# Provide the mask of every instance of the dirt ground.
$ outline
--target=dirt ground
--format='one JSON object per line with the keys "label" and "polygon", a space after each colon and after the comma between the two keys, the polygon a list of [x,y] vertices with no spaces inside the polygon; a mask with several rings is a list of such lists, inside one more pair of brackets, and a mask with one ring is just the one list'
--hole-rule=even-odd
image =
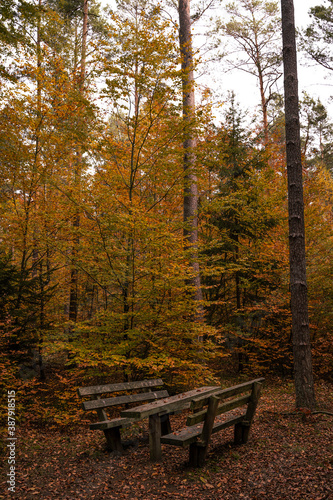
{"label": "dirt ground", "polygon": [[[200,469],[191,469],[187,464],[188,450],[162,444],[163,457],[161,463],[150,463],[146,423],[124,435],[124,439],[131,438],[134,442],[122,456],[105,451],[104,436],[101,432],[88,430],[87,425],[78,425],[66,432],[36,428],[28,423],[22,424],[17,431],[16,460],[16,493],[9,492],[6,485],[0,498],[55,500],[95,499],[100,500],[159,500],[164,499],[259,500],[316,500],[333,499],[333,385],[320,383],[316,389],[319,408],[327,412],[308,415],[295,412],[292,384],[268,385],[263,391],[248,443],[237,447],[233,443],[233,429],[227,429],[213,436],[205,466]],[[185,415],[171,416],[172,429],[182,428],[185,422]]]}

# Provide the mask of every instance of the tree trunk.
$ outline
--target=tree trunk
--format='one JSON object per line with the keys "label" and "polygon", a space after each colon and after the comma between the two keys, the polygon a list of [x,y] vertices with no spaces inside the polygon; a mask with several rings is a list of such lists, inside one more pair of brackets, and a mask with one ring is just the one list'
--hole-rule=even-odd
{"label": "tree trunk", "polygon": [[[195,164],[196,160],[195,153],[196,139],[193,130],[195,115],[195,101],[194,86],[193,57],[190,10],[190,0],[179,0],[179,35],[182,70],[183,106],[184,138],[183,146],[184,150],[183,169],[184,167],[184,191],[183,214],[185,226],[184,227],[184,236],[187,247],[191,249],[191,263],[193,270],[193,276],[190,283],[193,287],[195,291],[194,297],[197,302],[202,301],[202,295],[198,257],[198,197],[197,180],[195,170]],[[202,319],[203,313],[201,305],[197,309],[197,319]]]}
{"label": "tree trunk", "polygon": [[293,347],[294,361],[294,373],[296,397],[296,407],[311,408],[315,407],[315,399],[312,366],[308,309],[305,250],[305,233],[301,154],[300,129],[298,95],[297,66],[293,0],[281,0],[282,16],[284,77],[287,164],[288,180],[289,241],[290,267],[290,279]]}
{"label": "tree trunk", "polygon": [[264,137],[264,142],[267,147],[268,141],[268,127],[267,106],[267,100],[265,96],[264,89],[264,83],[261,69],[260,67],[258,71],[259,79],[259,83],[261,100],[261,104],[263,117]]}
{"label": "tree trunk", "polygon": [[[258,73],[259,84],[261,103],[263,118],[264,136],[264,140],[266,147],[268,143],[268,128],[267,105],[267,100],[265,94],[264,78],[263,74],[261,61],[262,57],[260,51],[257,33],[255,33],[255,41],[254,39],[256,54],[256,62]],[[253,20],[255,21],[253,13]]]}
{"label": "tree trunk", "polygon": [[[39,371],[39,377],[41,381],[45,381],[45,374],[42,355],[43,343],[44,315],[44,302],[43,265],[43,261],[38,262],[40,258],[36,235],[37,229],[35,226],[33,234],[32,271],[32,277],[37,278],[39,269],[40,297],[40,320],[38,340],[39,344],[38,349],[34,349],[38,361]],[[42,95],[41,76],[42,62],[41,39],[41,24],[42,2],[39,0],[38,5],[37,32],[37,99],[37,121],[35,143],[35,173],[37,177],[39,173],[40,147],[40,135],[42,123]],[[33,210],[37,211],[38,209],[36,205],[38,198],[37,194],[39,190],[36,184],[36,191],[34,194]],[[35,327],[37,329],[37,318],[34,319]]]}
{"label": "tree trunk", "polygon": [[[73,228],[75,233],[72,251],[72,266],[70,280],[69,314],[69,321],[76,323],[78,312],[78,270],[76,266],[77,250],[79,243],[79,238],[78,233],[80,226],[80,216],[79,209],[76,210],[73,221]],[[86,49],[87,41],[88,19],[88,0],[83,0],[83,23],[82,34],[81,57],[79,78],[78,85],[79,91],[82,96],[84,94],[84,90],[86,70]],[[76,164],[74,168],[74,182],[76,191],[80,192],[82,160],[81,146],[78,145],[76,156]],[[74,329],[70,326],[70,332]]]}

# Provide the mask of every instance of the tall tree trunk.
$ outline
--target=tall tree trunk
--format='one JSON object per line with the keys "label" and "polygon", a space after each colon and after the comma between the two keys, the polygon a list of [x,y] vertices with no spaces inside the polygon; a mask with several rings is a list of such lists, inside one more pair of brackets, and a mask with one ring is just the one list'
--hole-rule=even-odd
{"label": "tall tree trunk", "polygon": [[[268,127],[267,106],[267,100],[265,95],[265,91],[264,78],[262,67],[262,57],[260,53],[260,49],[259,45],[258,36],[255,32],[255,41],[254,39],[256,54],[256,62],[258,73],[259,84],[261,103],[262,112],[263,116],[264,138],[265,145],[269,144],[268,143]],[[253,20],[255,24],[254,12],[252,13]]]}
{"label": "tall tree trunk", "polygon": [[264,142],[266,146],[268,143],[268,127],[267,106],[267,100],[264,91],[264,83],[261,68],[258,68],[259,79],[259,83],[261,100],[261,104],[263,117],[264,137]]}
{"label": "tall tree trunk", "polygon": [[297,64],[293,0],[281,0],[282,16],[283,49],[284,78],[287,164],[288,180],[289,241],[290,267],[290,279],[294,368],[294,375],[297,407],[311,408],[315,407],[315,400],[310,342],[306,272],[304,209],[302,175],[300,129],[298,95]]}
{"label": "tall tree trunk", "polygon": [[[75,324],[77,320],[78,308],[78,272],[75,261],[77,256],[77,250],[79,243],[79,238],[78,233],[80,225],[80,217],[79,208],[77,208],[73,221],[73,228],[75,233],[72,251],[72,264],[70,280],[69,314],[69,320]],[[82,37],[81,54],[80,69],[78,85],[79,92],[82,96],[84,94],[84,90],[86,70],[86,52],[88,23],[88,0],[83,0],[83,20]],[[76,164],[74,168],[74,183],[76,191],[80,192],[82,160],[82,154],[81,147],[80,144],[77,148],[76,159]]]}
{"label": "tall tree trunk", "polygon": [[[40,296],[40,309],[39,316],[40,320],[38,340],[39,343],[38,350],[34,348],[33,352],[38,360],[39,372],[39,376],[40,380],[45,380],[45,375],[42,356],[43,342],[44,314],[44,303],[43,268],[43,262],[40,258],[38,245],[37,242],[37,230],[36,223],[34,223],[33,238],[32,267],[32,277],[37,278],[39,270]],[[35,140],[35,153],[34,178],[39,176],[40,150],[40,133],[42,125],[42,92],[41,77],[42,61],[41,38],[41,26],[42,4],[41,0],[38,0],[38,6],[37,29],[37,44],[36,48],[37,62],[37,120]],[[37,213],[38,193],[37,180],[36,185],[33,195],[34,200],[33,205],[33,210]],[[37,328],[37,315],[34,321],[36,330]]]}
{"label": "tall tree trunk", "polygon": [[[188,247],[191,248],[191,262],[193,269],[193,277],[190,284],[194,287],[195,293],[195,300],[199,302],[202,301],[202,295],[198,257],[198,197],[197,180],[195,170],[195,153],[196,139],[193,130],[195,115],[194,75],[193,70],[193,53],[191,31],[190,4],[190,0],[179,0],[179,36],[182,67],[183,109],[184,133],[185,134],[183,146],[184,150],[184,158],[183,162],[184,174],[184,191],[183,214],[185,226],[184,227],[184,236]],[[201,304],[197,309],[197,319],[202,319],[203,314]]]}

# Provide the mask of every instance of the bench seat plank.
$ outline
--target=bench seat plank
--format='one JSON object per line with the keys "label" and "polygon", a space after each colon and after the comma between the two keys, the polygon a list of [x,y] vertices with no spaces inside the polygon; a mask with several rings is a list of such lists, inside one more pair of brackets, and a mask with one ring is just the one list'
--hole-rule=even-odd
{"label": "bench seat plank", "polygon": [[158,378],[160,379],[137,381],[133,382],[127,382],[94,386],[84,387],[78,388],[78,392],[79,396],[83,397],[84,396],[97,395],[106,393],[117,392],[146,388],[156,387],[164,385],[162,379]]}
{"label": "bench seat plank", "polygon": [[[184,448],[189,447],[189,462],[190,466],[201,467],[205,462],[206,457],[211,435],[220,431],[228,427],[234,426],[234,444],[242,444],[247,442],[252,422],[258,402],[264,379],[260,378],[225,389],[220,388],[209,394],[196,395],[192,400],[190,407],[193,412],[187,419],[186,423],[187,427],[177,432],[169,433],[160,438],[160,443],[179,446]],[[239,415],[231,415],[227,412],[246,405],[245,413]],[[225,421],[220,417],[216,419],[217,415],[226,414]],[[229,397],[242,393],[241,397],[229,399]],[[205,410],[201,410],[204,406],[208,406]]]}
{"label": "bench seat plank", "polygon": [[[192,427],[188,427],[178,432],[174,432],[161,437],[161,443],[168,444],[172,444],[176,446],[181,446],[185,448],[190,444],[195,442],[197,438],[201,436],[203,424],[199,425],[196,425]],[[244,420],[246,414],[236,417],[232,418],[223,422],[217,422],[214,424],[212,434],[214,434],[219,431],[240,423]]]}
{"label": "bench seat plank", "polygon": [[87,411],[96,409],[101,408],[105,408],[123,404],[136,402],[147,401],[168,397],[168,392],[165,390],[161,390],[161,391],[142,393],[120,396],[113,397],[104,399],[100,399],[83,402],[82,405],[83,409]]}
{"label": "bench seat plank", "polygon": [[104,430],[113,428],[118,427],[123,427],[127,426],[131,424],[136,421],[134,419],[126,418],[116,418],[112,420],[108,420],[92,423],[90,425],[90,429],[93,430],[99,429],[100,430]]}
{"label": "bench seat plank", "polygon": [[[201,436],[203,427],[203,423],[198,425],[182,429],[181,431],[172,433],[161,437],[161,443],[185,447],[198,440],[196,439]],[[222,422],[217,421],[214,424],[212,431],[213,434],[223,429],[239,423],[243,422],[245,418],[245,414],[232,418]]]}

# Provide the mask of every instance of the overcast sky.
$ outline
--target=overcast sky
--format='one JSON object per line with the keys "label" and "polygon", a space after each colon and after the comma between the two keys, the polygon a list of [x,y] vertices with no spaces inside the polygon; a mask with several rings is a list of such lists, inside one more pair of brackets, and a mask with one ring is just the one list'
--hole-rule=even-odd
{"label": "overcast sky", "polygon": [[[242,71],[236,71],[226,74],[221,66],[215,66],[208,76],[204,75],[198,79],[198,84],[208,85],[224,97],[228,91],[233,90],[236,95],[236,100],[239,101],[243,110],[249,110],[251,115],[255,108],[260,113],[259,103],[260,99],[256,78],[246,74]],[[333,76],[316,64],[312,63],[299,53],[298,60],[298,70],[299,90],[300,96],[303,89],[313,98],[320,98],[323,103],[328,109],[332,121],[333,119],[333,102],[330,102],[330,96],[333,95]],[[310,19],[308,13],[311,7],[325,3],[325,0],[294,0],[295,16],[295,20],[297,28],[306,28],[310,23]],[[103,5],[107,5],[114,6],[116,0],[100,0]],[[279,84],[280,90],[282,94],[283,81],[281,77]]]}

